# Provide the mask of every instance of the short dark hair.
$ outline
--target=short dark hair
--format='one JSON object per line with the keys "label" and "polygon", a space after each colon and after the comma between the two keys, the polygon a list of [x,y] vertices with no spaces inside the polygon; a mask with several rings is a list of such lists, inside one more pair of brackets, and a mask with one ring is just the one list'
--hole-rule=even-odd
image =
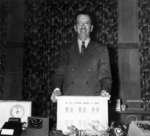
{"label": "short dark hair", "polygon": [[77,17],[80,15],[85,15],[89,16],[90,20],[91,20],[91,24],[93,24],[92,14],[88,11],[85,10],[79,11],[75,14],[75,16],[74,24],[78,23],[77,22]]}

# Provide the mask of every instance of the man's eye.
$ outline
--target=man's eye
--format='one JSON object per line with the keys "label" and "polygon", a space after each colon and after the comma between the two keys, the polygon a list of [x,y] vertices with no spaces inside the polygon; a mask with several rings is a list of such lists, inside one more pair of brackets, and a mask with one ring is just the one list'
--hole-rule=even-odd
{"label": "man's eye", "polygon": [[78,26],[80,26],[84,25],[87,26],[91,24],[88,23],[84,23],[86,24],[78,24]]}

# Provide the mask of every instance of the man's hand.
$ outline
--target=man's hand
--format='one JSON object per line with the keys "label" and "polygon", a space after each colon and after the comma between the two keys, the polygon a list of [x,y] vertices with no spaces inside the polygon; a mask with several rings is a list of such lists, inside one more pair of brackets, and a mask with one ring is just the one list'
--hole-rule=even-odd
{"label": "man's hand", "polygon": [[110,97],[110,95],[106,90],[102,90],[100,95],[103,97]]}
{"label": "man's hand", "polygon": [[57,102],[57,101],[56,97],[61,95],[61,92],[59,88],[55,88],[53,91],[53,92],[51,96],[51,100],[53,103]]}

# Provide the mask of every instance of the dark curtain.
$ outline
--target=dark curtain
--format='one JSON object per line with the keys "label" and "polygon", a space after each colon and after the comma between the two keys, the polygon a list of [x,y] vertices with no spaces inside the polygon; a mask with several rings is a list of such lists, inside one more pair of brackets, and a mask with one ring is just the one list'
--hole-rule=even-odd
{"label": "dark curtain", "polygon": [[140,54],[141,72],[141,88],[142,98],[150,100],[150,9],[150,1],[148,0],[139,0],[138,2],[139,12],[138,16],[139,20],[139,32],[140,48]]}
{"label": "dark curtain", "polygon": [[68,46],[68,45],[75,36],[73,28],[74,22],[74,17],[77,12],[84,9],[89,11],[96,16],[96,20],[93,21],[96,25],[95,34],[95,39],[109,48],[112,68],[112,72],[114,84],[113,86],[114,94],[117,90],[117,75],[118,71],[116,65],[117,67],[117,19],[118,15],[117,10],[118,7],[117,0],[102,0],[104,1],[96,0],[25,0],[25,8],[26,6],[25,15],[25,34],[24,57],[24,64],[23,68],[24,73],[23,94],[25,100],[31,100],[33,103],[33,115],[45,116],[49,116],[53,121],[55,118],[55,105],[51,103],[50,99],[50,95],[52,91],[52,75],[57,64],[57,60],[59,56],[60,49]]}

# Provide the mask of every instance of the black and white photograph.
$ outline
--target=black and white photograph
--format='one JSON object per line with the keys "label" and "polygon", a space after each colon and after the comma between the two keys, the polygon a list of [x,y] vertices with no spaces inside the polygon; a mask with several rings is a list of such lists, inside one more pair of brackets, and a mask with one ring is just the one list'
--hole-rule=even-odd
{"label": "black and white photograph", "polygon": [[0,136],[150,136],[150,0],[0,0]]}

